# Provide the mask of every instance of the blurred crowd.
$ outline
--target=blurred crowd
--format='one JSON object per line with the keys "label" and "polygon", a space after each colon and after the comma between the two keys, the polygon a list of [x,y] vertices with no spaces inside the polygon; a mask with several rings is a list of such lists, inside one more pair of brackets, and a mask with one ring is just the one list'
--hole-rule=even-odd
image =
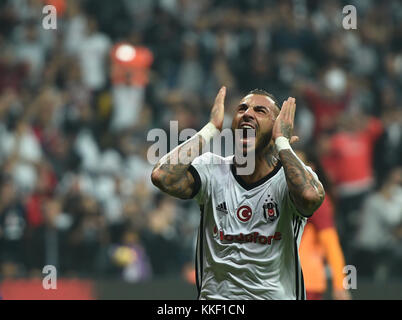
{"label": "blurred crowd", "polygon": [[[106,1],[84,0],[0,0],[0,274],[2,278],[40,276],[44,265],[55,265],[63,276],[119,277],[135,282],[165,275],[191,272],[197,228],[199,223],[199,210],[193,201],[177,201],[160,193],[149,181],[153,165],[147,161],[147,133],[153,128],[162,128],[169,132],[169,121],[177,119],[180,129],[189,128],[200,129],[208,120],[213,100],[221,85],[228,87],[225,126],[230,126],[231,112],[242,96],[252,89],[260,88],[272,93],[281,101],[292,95],[297,99],[296,129],[301,141],[294,147],[315,153],[321,163],[328,196],[332,197],[336,210],[336,222],[347,264],[355,264],[359,273],[380,279],[402,275],[397,266],[402,259],[402,3],[398,0],[375,1],[305,0],[244,0],[232,1],[204,0],[122,0]],[[113,80],[111,53],[115,44],[122,42],[150,50],[153,62],[148,74],[149,82],[118,84]],[[42,8],[47,3],[57,7],[57,30],[44,30]],[[342,7],[349,3],[357,8],[357,30],[344,30]]]}

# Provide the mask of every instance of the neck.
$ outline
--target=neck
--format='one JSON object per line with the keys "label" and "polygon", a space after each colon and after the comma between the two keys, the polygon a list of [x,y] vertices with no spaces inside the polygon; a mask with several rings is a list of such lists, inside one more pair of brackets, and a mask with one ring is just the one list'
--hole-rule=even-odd
{"label": "neck", "polygon": [[[275,168],[278,162],[275,158],[273,154],[269,152],[270,153],[266,154],[256,155],[255,164],[255,168],[254,170],[251,174],[247,175],[239,175],[243,181],[247,183],[248,184],[252,184],[260,180],[270,174]],[[236,158],[235,159],[234,164],[236,168],[239,167],[244,167],[242,166],[237,165]]]}

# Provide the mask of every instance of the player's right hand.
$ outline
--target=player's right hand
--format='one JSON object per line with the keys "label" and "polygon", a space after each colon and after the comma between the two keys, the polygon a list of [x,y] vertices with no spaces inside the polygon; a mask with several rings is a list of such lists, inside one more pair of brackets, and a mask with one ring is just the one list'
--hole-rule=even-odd
{"label": "player's right hand", "polygon": [[210,122],[215,125],[215,126],[218,130],[222,130],[223,123],[224,117],[224,101],[226,93],[226,87],[222,86],[217,95],[212,109],[211,111]]}

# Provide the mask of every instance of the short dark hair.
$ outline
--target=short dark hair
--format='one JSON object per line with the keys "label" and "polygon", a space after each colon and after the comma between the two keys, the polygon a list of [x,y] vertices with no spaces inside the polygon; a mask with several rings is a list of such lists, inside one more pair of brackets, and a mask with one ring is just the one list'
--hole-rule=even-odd
{"label": "short dark hair", "polygon": [[258,88],[250,91],[247,95],[251,94],[262,95],[268,96],[268,97],[272,99],[277,107],[278,107],[280,111],[281,109],[280,105],[274,95],[262,89],[258,89]]}

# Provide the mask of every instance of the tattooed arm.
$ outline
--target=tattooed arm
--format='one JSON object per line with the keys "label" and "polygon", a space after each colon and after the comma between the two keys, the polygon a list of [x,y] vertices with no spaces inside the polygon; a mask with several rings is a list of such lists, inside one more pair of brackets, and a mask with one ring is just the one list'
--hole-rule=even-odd
{"label": "tattooed arm", "polygon": [[284,168],[287,183],[291,198],[299,212],[305,216],[311,216],[318,208],[324,200],[325,193],[322,185],[318,179],[310,172],[296,155],[291,148],[282,148],[279,141],[284,138],[290,140],[296,137],[292,137],[294,117],[296,106],[294,98],[289,98],[283,105],[279,115],[275,122],[273,130],[273,137],[279,152],[279,157]]}
{"label": "tattooed arm", "polygon": [[222,87],[217,96],[213,107],[211,111],[211,115],[210,122],[196,135],[170,152],[159,161],[154,168],[152,174],[151,179],[154,185],[164,192],[172,196],[182,199],[189,199],[193,194],[195,186],[195,182],[193,176],[188,170],[193,160],[203,152],[203,148],[209,141],[213,135],[222,129],[224,114],[224,100],[226,93],[226,88]]}
{"label": "tattooed arm", "polygon": [[291,198],[299,212],[305,216],[311,216],[320,206],[324,199],[325,192],[321,184],[306,168],[298,157],[294,153],[291,149],[284,149],[279,152],[279,156],[284,169],[287,183]]}
{"label": "tattooed arm", "polygon": [[[205,140],[197,134],[196,136],[187,141],[161,159],[154,168],[151,177],[153,184],[159,188],[162,191],[172,196],[183,199],[189,199],[193,193],[194,183],[194,179],[192,175],[188,170],[192,161],[196,156],[201,154]],[[181,163],[180,160],[183,162],[183,157],[187,157],[185,163]]]}

